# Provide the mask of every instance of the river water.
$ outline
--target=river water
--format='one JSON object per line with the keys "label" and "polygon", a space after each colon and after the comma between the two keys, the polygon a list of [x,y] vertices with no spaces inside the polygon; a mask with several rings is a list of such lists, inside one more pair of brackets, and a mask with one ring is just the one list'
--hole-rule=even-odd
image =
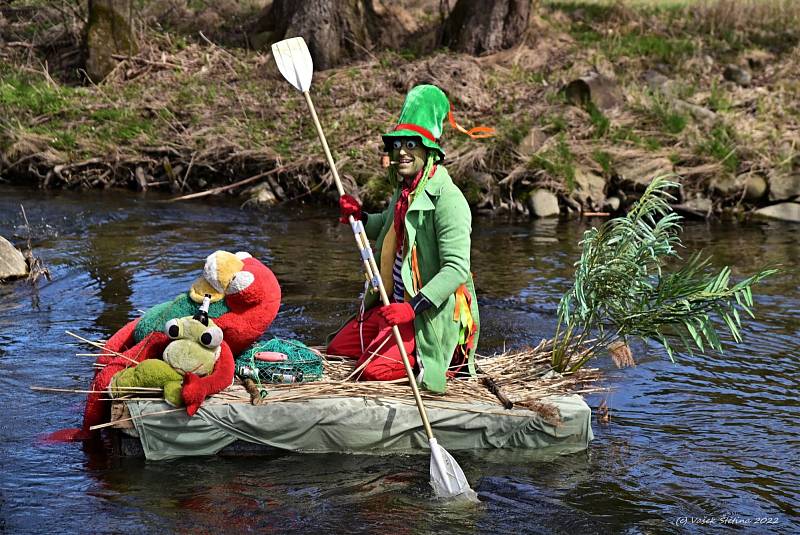
{"label": "river water", "polygon": [[[458,509],[432,502],[427,484],[427,456],[280,455],[244,458],[203,458],[163,462],[112,458],[76,444],[38,444],[37,438],[50,431],[80,425],[83,396],[36,393],[29,385],[85,389],[92,375],[91,362],[63,331],[70,330],[92,339],[104,339],[141,310],[182,293],[198,274],[205,256],[216,249],[249,251],[269,264],[283,286],[283,306],[270,332],[316,345],[352,311],[362,280],[350,235],[335,220],[334,211],[296,205],[264,212],[249,211],[229,202],[168,204],[126,192],[44,193],[1,187],[0,192],[0,234],[17,242],[26,236],[18,205],[24,203],[31,226],[35,251],[51,269],[52,282],[41,281],[36,292],[24,281],[0,286],[0,532],[156,533],[249,531],[263,533],[673,533],[691,532],[800,533],[800,404],[797,397],[800,372],[800,291],[797,274],[800,227],[768,221],[744,225],[686,223],[683,240],[689,251],[701,248],[714,256],[715,266],[730,265],[738,279],[768,263],[782,263],[788,271],[765,282],[755,293],[757,319],[748,322],[744,342],[717,356],[680,356],[673,365],[659,348],[635,345],[638,367],[617,371],[606,357],[594,363],[606,371],[608,392],[586,398],[591,407],[610,406],[609,422],[592,421],[596,437],[587,451],[565,456],[499,451],[456,455],[482,503]],[[569,285],[584,223],[547,221],[515,222],[478,218],[474,221],[472,261],[483,320],[480,351],[486,353],[532,344],[553,333],[557,301]]]}

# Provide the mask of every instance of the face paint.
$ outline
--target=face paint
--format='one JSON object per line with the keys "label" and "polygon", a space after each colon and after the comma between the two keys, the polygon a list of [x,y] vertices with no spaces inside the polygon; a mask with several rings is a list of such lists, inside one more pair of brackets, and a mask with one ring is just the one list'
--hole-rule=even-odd
{"label": "face paint", "polygon": [[405,178],[413,178],[424,168],[427,154],[427,149],[416,138],[399,138],[391,141],[390,147],[392,160],[397,162],[397,168],[398,174]]}

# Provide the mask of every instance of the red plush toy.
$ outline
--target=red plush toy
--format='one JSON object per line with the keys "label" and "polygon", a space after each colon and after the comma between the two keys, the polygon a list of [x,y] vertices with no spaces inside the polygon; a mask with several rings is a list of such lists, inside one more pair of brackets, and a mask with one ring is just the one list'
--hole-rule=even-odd
{"label": "red plush toy", "polygon": [[248,254],[218,251],[207,258],[203,274],[186,294],[181,294],[172,301],[156,305],[139,318],[130,322],[111,337],[105,345],[106,353],[117,353],[123,356],[99,357],[98,362],[106,365],[94,378],[85,408],[83,428],[70,435],[69,430],[55,434],[57,440],[84,439],[91,437],[90,427],[106,421],[108,415],[108,403],[101,400],[100,392],[106,390],[114,374],[123,369],[149,358],[161,358],[164,350],[171,340],[164,332],[165,323],[172,319],[194,315],[206,294],[211,296],[209,315],[222,330],[225,345],[229,347],[218,360],[212,373],[202,378],[187,372],[184,381],[182,395],[189,414],[193,415],[207,396],[217,393],[231,385],[234,375],[234,358],[262,336],[276,316],[280,305],[281,292],[279,284],[271,270]]}

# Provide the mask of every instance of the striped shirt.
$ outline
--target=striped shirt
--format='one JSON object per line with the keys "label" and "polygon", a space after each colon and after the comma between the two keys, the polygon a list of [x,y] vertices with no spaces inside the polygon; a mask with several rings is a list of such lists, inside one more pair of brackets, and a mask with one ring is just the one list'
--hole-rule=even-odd
{"label": "striped shirt", "polygon": [[403,259],[402,250],[397,252],[392,271],[393,285],[392,302],[400,303],[404,301],[405,296],[404,289],[404,284],[401,275],[401,270]]}

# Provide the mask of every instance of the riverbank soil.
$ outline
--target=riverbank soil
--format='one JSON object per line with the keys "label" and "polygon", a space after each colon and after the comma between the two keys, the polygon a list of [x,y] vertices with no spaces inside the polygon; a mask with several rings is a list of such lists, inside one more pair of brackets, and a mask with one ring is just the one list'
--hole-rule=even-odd
{"label": "riverbank soil", "polygon": [[[524,38],[512,48],[476,57],[439,48],[440,1],[405,0],[389,14],[407,38],[388,47],[376,38],[345,64],[315,73],[312,94],[345,184],[373,208],[384,203],[389,189],[380,166],[381,134],[393,125],[407,89],[418,83],[436,83],[449,94],[456,120],[463,126],[490,125],[498,131],[495,138],[474,141],[447,127],[443,139],[448,168],[474,208],[493,213],[509,212],[539,216],[625,210],[655,175],[679,174],[681,189],[674,192],[676,209],[690,216],[742,215],[761,209],[785,218],[797,217],[800,177],[800,3],[782,0],[685,2],[536,2]],[[113,65],[103,79],[95,82],[85,71],[86,2],[43,2],[27,0],[0,7],[0,180],[43,188],[120,188],[172,191],[176,196],[209,191],[240,195],[249,202],[266,205],[295,199],[333,201],[336,194],[304,101],[279,74],[269,51],[271,32],[264,29],[266,2],[144,2],[131,17],[136,53],[112,54]]]}

